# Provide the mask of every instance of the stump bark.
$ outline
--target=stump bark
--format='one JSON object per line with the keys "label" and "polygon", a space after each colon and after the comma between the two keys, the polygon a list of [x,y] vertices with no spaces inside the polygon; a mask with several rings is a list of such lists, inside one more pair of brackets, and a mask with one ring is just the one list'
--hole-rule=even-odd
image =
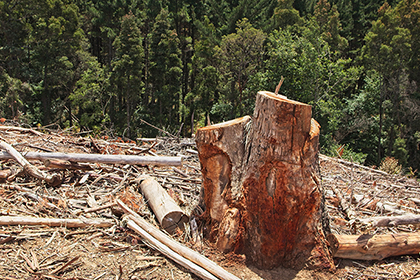
{"label": "stump bark", "polygon": [[224,252],[232,251],[245,253],[248,261],[260,268],[273,268],[281,265],[296,268],[305,266],[330,269],[334,267],[327,245],[324,233],[328,226],[324,221],[323,195],[319,178],[318,157],[319,124],[311,118],[311,106],[285,98],[270,92],[258,92],[253,118],[247,117],[199,129],[196,136],[196,142],[202,167],[205,210],[204,216],[209,221],[217,247]]}

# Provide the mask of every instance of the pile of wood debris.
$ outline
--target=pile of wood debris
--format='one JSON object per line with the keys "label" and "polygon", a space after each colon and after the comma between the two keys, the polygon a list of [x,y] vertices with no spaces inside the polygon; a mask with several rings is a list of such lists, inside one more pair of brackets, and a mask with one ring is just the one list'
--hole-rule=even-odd
{"label": "pile of wood debris", "polygon": [[[200,165],[195,147],[194,139],[160,138],[125,142],[120,139],[81,137],[68,131],[55,131],[43,129],[28,129],[20,127],[2,125],[0,129],[1,141],[10,145],[25,157],[36,154],[85,154],[84,161],[61,159],[30,159],[30,163],[42,174],[48,176],[59,176],[61,183],[55,184],[29,175],[15,159],[1,153],[0,186],[0,271],[1,279],[15,280],[20,279],[180,279],[199,279],[191,270],[181,265],[159,252],[158,248],[125,223],[122,204],[139,213],[154,229],[161,228],[139,187],[139,178],[151,177],[158,182],[190,218],[190,224],[182,231],[174,232],[173,239],[212,261],[231,274],[243,279],[412,279],[420,276],[420,264],[417,257],[404,255],[383,260],[350,260],[336,259],[337,271],[332,274],[327,272],[301,271],[280,268],[272,271],[261,271],[246,263],[243,256],[220,254],[202,238],[203,229],[194,214],[200,214],[198,205],[201,185]],[[420,185],[416,180],[394,175],[331,158],[320,156],[320,164],[332,234],[392,233],[417,232],[417,225],[407,224],[390,227],[378,227],[371,223],[357,224],[355,220],[390,214],[394,215],[417,214],[420,210]],[[126,155],[182,159],[182,165],[178,166],[162,164],[154,165],[147,162],[143,164],[124,161]],[[110,163],[98,161],[98,155],[120,155],[121,160]]]}
{"label": "pile of wood debris", "polygon": [[[322,179],[330,221],[332,236],[354,236],[358,238],[344,245],[340,254],[335,254],[337,263],[337,275],[342,279],[420,279],[420,265],[418,253],[420,238],[418,231],[420,207],[420,185],[417,179],[398,175],[391,175],[380,170],[370,168],[342,160],[321,155],[320,160]],[[415,255],[407,249],[415,248]],[[335,240],[330,240],[333,248]],[[366,242],[366,238],[371,240]],[[388,236],[391,240],[387,240]]]}

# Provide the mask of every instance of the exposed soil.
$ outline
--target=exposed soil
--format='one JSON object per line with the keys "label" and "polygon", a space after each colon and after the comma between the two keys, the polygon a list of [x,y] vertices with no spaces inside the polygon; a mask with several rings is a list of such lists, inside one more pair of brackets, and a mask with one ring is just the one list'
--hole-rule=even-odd
{"label": "exposed soil", "polygon": [[[185,269],[146,245],[140,237],[121,223],[121,211],[115,206],[92,212],[88,210],[111,203],[117,198],[126,201],[151,223],[159,226],[141,193],[135,179],[141,175],[148,175],[156,179],[179,204],[189,216],[200,212],[197,206],[200,194],[201,180],[200,165],[195,150],[194,139],[176,139],[160,138],[154,141],[125,142],[120,139],[82,137],[68,131],[36,130],[19,130],[15,127],[1,126],[0,137],[24,155],[27,152],[48,152],[120,154],[184,156],[183,167],[154,167],[137,165],[80,163],[78,169],[60,169],[50,163],[49,168],[41,161],[30,161],[39,169],[50,174],[60,174],[64,181],[56,188],[22,173],[22,168],[12,159],[1,161],[0,173],[12,171],[4,177],[0,186],[0,216],[22,216],[60,218],[79,218],[83,219],[104,218],[114,220],[116,225],[109,228],[88,227],[84,228],[50,227],[42,225],[24,226],[0,226],[0,279],[101,279],[200,279]],[[366,217],[391,214],[378,207],[378,202],[391,205],[402,213],[419,213],[420,209],[413,198],[420,199],[420,185],[416,180],[396,175],[387,175],[372,169],[360,168],[349,163],[339,162],[331,158],[320,156],[322,180],[332,232],[342,234],[415,232],[418,228],[411,225],[392,228],[355,228],[351,226],[333,190],[340,192],[345,199],[353,198],[352,208],[359,217]],[[420,265],[418,256],[400,256],[378,261],[365,261],[336,259],[337,269],[334,273],[328,272],[278,268],[270,271],[262,271],[249,264],[242,255],[221,254],[205,241],[195,242],[203,229],[198,227],[198,237],[189,226],[186,231],[173,238],[207,257],[241,279],[414,279],[420,276]],[[364,203],[362,198],[368,198],[370,202]]]}

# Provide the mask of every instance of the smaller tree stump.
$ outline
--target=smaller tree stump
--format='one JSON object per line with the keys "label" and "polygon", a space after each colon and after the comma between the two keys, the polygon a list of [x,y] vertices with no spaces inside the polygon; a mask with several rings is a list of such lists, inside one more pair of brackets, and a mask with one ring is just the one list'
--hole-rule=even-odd
{"label": "smaller tree stump", "polygon": [[[236,207],[242,207],[240,202],[242,195],[240,188],[240,182],[242,171],[242,163],[244,154],[246,131],[249,127],[251,118],[248,115],[231,121],[209,126],[199,129],[196,135],[196,140],[203,177],[204,201],[206,210],[203,216],[208,220],[211,225],[210,236],[213,241],[218,240],[217,245],[220,251],[229,251],[235,249],[235,245],[242,245],[238,239],[241,223],[240,213]],[[220,231],[220,235],[218,238],[219,226],[225,216],[226,218],[222,224],[224,231]],[[221,233],[229,231],[229,235]]]}

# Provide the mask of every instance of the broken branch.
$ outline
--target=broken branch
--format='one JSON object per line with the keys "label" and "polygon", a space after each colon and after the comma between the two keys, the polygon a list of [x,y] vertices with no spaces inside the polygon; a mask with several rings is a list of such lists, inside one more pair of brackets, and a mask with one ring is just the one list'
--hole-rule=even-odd
{"label": "broken branch", "polygon": [[43,172],[31,164],[30,164],[28,160],[23,157],[20,153],[9,144],[3,141],[0,141],[0,147],[1,147],[6,150],[6,154],[10,155],[13,158],[22,166],[25,171],[26,172],[33,177],[46,181],[49,185],[55,186],[59,185],[61,182],[61,177],[57,174],[50,175]]}

